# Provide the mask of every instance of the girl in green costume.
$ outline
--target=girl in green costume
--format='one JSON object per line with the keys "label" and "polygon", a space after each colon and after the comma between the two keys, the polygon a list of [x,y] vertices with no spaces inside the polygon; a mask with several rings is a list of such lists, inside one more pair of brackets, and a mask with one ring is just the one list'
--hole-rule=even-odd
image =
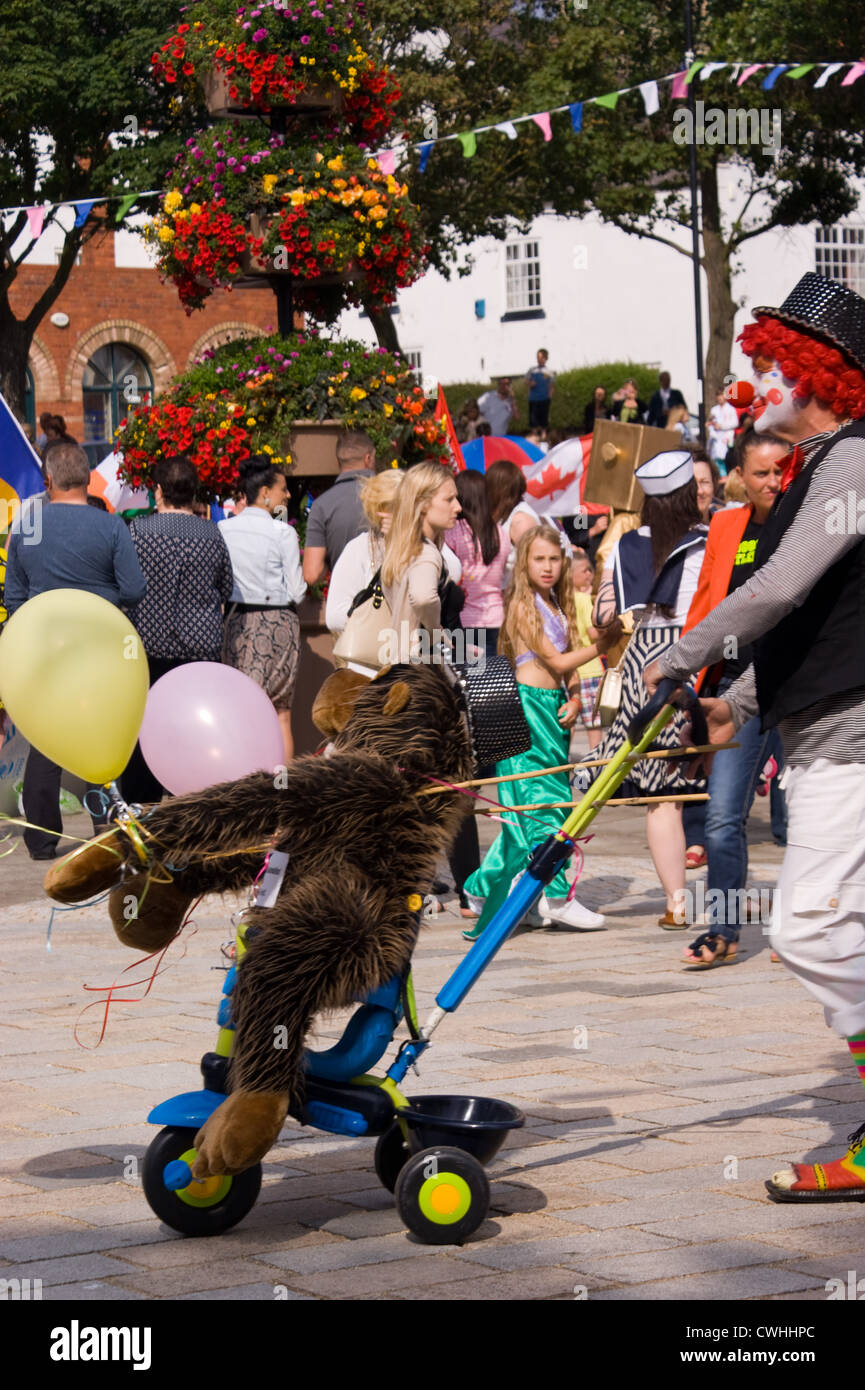
{"label": "girl in green costume", "polygon": [[[506,596],[505,614],[498,649],[514,663],[521,701],[533,738],[529,751],[497,765],[497,776],[534,771],[567,763],[570,730],[580,711],[578,668],[613,645],[620,636],[621,624],[611,624],[588,646],[579,646],[573,592],[558,530],[543,522],[525,532],[518,544],[512,584]],[[511,814],[478,870],[466,880],[465,894],[481,916],[473,929],[462,934],[475,940],[507,897],[513,878],[526,869],[533,846],[560,828],[562,815],[553,809]],[[571,799],[568,775],[564,772],[524,781],[502,782],[497,791],[503,808],[530,803],[562,802]],[[539,912],[547,918],[583,929],[600,929],[604,918],[567,897],[570,885],[561,870],[539,901]]]}

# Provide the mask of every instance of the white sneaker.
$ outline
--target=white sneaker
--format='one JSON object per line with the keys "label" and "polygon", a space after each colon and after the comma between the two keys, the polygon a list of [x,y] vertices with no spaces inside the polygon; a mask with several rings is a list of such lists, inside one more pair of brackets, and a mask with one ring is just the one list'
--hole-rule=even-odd
{"label": "white sneaker", "polygon": [[605,920],[604,916],[585,907],[574,898],[569,901],[565,898],[555,899],[548,899],[546,894],[542,894],[538,904],[538,911],[554,921],[583,930],[604,930]]}

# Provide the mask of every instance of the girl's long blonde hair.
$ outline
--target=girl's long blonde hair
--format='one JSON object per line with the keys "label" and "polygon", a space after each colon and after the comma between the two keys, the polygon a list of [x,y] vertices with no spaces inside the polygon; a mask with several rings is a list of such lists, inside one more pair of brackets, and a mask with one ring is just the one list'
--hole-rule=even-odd
{"label": "girl's long blonde hair", "polygon": [[439,463],[429,462],[416,465],[409,469],[399,487],[393,507],[391,526],[387,538],[384,558],[381,571],[382,586],[391,587],[397,583],[411,563],[421,551],[424,539],[422,525],[432,499],[445,482],[452,479],[452,473]]}
{"label": "girl's long blonde hair", "polygon": [[542,522],[524,532],[518,543],[512,579],[505,596],[505,611],[498,644],[499,653],[514,661],[519,652],[520,643],[525,643],[530,650],[537,651],[544,633],[542,620],[535,601],[536,591],[529,580],[528,561],[530,548],[534,541],[541,540],[557,545],[562,550],[562,569],[559,579],[552,588],[551,595],[557,602],[567,622],[570,649],[575,649],[579,644],[579,640],[571,570],[562,543],[562,533],[548,523]]}

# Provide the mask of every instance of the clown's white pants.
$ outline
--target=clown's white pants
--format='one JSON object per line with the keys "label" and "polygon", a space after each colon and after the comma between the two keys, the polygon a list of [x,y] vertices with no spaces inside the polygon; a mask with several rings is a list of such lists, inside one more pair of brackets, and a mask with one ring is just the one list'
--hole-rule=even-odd
{"label": "clown's white pants", "polygon": [[823,1005],[827,1024],[844,1038],[865,1032],[865,764],[840,764],[819,758],[807,767],[795,766],[785,769],[784,787],[788,805],[788,845],[775,893],[770,941],[782,960]]}

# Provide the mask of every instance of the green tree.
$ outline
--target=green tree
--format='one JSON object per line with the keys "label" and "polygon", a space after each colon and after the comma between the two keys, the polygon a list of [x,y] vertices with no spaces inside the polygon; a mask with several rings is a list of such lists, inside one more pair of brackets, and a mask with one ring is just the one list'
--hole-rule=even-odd
{"label": "green tree", "polygon": [[[181,109],[168,90],[149,83],[150,54],[177,13],[175,0],[53,0],[50,5],[34,5],[21,0],[2,0],[4,50],[0,71],[0,206],[11,207],[85,199],[159,187],[181,143],[201,116],[187,102]],[[21,268],[34,244],[29,236],[15,255],[12,248],[28,227],[26,212],[20,211],[0,227],[0,387],[13,410],[23,416],[28,352],[40,323],[61,294],[83,243],[115,226],[116,202],[106,214],[97,208],[81,228],[66,231],[57,265],[44,289],[29,303],[16,314],[9,299]],[[45,226],[58,221],[56,211],[47,215]]]}
{"label": "green tree", "polygon": [[[567,0],[534,0],[523,5],[501,0],[369,0],[385,52],[402,77],[406,126],[413,141],[435,132],[442,136],[628,87],[681,69],[685,40],[681,0],[611,0],[578,8]],[[428,232],[432,264],[448,275],[463,248],[480,235],[499,237],[547,209],[561,215],[583,215],[591,210],[629,234],[650,238],[691,259],[690,239],[674,240],[673,229],[691,227],[687,144],[674,140],[676,109],[668,84],[662,84],[660,112],[647,118],[639,92],[620,99],[615,111],[585,105],[582,135],[571,135],[567,113],[554,116],[555,139],[547,144],[534,125],[522,125],[517,141],[495,132],[479,136],[475,158],[465,159],[458,141],[437,146],[424,173],[410,184]],[[702,267],[706,275],[709,315],[704,383],[710,399],[729,366],[736,308],[732,280],[743,244],[766,231],[815,221],[830,225],[857,206],[854,178],[865,169],[857,89],[840,87],[841,74],[818,92],[811,90],[816,72],[798,81],[783,78],[771,92],[761,90],[765,70],[739,90],[726,69],[696,86],[707,107],[781,110],[781,148],[764,155],[760,144],[702,144],[697,147]],[[845,10],[843,25],[825,0],[696,0],[694,37],[696,57],[734,63],[784,55],[785,62],[854,61],[865,49],[865,9]],[[721,205],[718,174],[725,163],[735,168],[740,196],[730,213]]]}

